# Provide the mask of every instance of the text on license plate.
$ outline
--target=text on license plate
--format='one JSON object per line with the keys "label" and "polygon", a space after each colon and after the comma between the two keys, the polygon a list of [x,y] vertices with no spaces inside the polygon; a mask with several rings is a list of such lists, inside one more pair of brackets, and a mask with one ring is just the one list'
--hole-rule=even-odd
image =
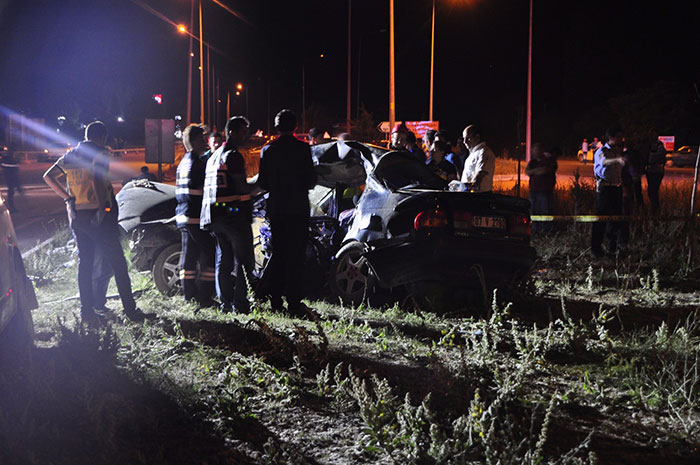
{"label": "text on license plate", "polygon": [[505,218],[501,217],[483,216],[473,216],[473,226],[479,228],[505,229]]}

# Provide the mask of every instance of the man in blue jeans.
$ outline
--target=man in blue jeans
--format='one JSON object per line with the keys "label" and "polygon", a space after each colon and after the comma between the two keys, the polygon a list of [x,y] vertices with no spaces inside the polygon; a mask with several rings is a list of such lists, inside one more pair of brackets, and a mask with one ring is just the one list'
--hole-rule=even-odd
{"label": "man in blue jeans", "polygon": [[[594,171],[596,179],[596,215],[614,216],[623,214],[622,167],[627,163],[623,155],[623,134],[621,129],[617,127],[612,127],[606,131],[607,143],[596,151],[594,157]],[[608,242],[607,253],[612,256],[618,253],[618,240],[621,233],[621,221],[597,221],[592,225],[591,252],[596,259],[604,256],[605,252],[602,247],[604,236],[607,236]]]}
{"label": "man in blue jeans", "polygon": [[[109,154],[104,146],[108,135],[106,127],[100,122],[92,122],[85,129],[85,140],[65,155],[44,174],[44,181],[66,202],[70,225],[76,241],[79,259],[78,278],[82,318],[89,322],[95,321],[98,315],[94,312],[98,305],[103,305],[101,295],[103,289],[96,290],[93,284],[95,253],[101,253],[111,266],[126,316],[133,321],[142,321],[146,317],[136,306],[132,293],[129,275],[120,240],[116,202],[111,184],[108,178],[109,164]],[[58,183],[55,169],[65,174],[65,186]]]}

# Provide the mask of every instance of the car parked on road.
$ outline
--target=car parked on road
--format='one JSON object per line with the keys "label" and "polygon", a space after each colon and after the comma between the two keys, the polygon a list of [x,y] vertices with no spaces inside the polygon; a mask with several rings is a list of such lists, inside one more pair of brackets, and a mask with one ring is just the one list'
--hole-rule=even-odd
{"label": "car parked on road", "polygon": [[684,146],[673,152],[667,154],[666,159],[666,166],[679,167],[695,166],[699,148],[696,144],[692,146]]}
{"label": "car parked on road", "polygon": [[33,286],[26,273],[23,260],[17,244],[17,239],[8,207],[4,199],[0,195],[0,373],[10,366],[16,365],[22,368],[30,354],[33,343],[34,334],[31,310],[38,307],[37,301]]}

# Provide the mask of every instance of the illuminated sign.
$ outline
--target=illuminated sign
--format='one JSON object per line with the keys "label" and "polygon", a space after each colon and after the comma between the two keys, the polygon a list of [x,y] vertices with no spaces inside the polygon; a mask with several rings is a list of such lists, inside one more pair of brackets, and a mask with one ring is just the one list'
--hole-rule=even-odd
{"label": "illuminated sign", "polygon": [[674,151],[675,141],[675,136],[659,136],[658,138],[664,145],[666,151],[668,152],[672,152]]}

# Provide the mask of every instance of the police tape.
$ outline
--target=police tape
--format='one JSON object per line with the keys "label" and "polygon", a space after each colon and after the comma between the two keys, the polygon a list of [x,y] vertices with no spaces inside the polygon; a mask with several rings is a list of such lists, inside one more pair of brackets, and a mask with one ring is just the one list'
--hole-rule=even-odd
{"label": "police tape", "polygon": [[571,222],[590,223],[602,221],[620,221],[637,222],[650,221],[661,222],[688,221],[700,218],[700,214],[696,214],[692,216],[673,216],[667,217],[645,216],[619,215],[531,215],[530,217],[532,222]]}

